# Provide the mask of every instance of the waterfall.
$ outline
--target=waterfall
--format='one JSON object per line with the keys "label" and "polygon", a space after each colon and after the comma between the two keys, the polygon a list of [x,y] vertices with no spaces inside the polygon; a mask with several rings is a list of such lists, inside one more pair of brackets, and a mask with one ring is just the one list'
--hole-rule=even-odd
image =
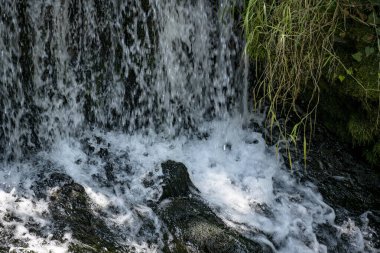
{"label": "waterfall", "polygon": [[[182,162],[188,170],[190,178],[199,191],[199,201],[217,215],[220,225],[247,240],[263,245],[274,252],[287,253],[321,253],[338,247],[349,252],[363,252],[368,248],[368,235],[350,220],[341,226],[335,225],[335,211],[323,201],[314,184],[301,182],[288,172],[276,149],[267,145],[262,135],[255,129],[263,116],[251,114],[249,105],[250,69],[248,55],[241,59],[243,44],[240,20],[234,9],[242,9],[244,1],[226,0],[214,1],[194,0],[0,0],[0,251],[19,252],[58,253],[75,252],[71,248],[79,242],[74,223],[78,209],[86,212],[84,223],[100,227],[104,242],[112,239],[122,252],[160,252],[179,235],[169,231],[158,212],[162,190],[162,163],[171,160]],[[62,211],[69,194],[80,206]]]}
{"label": "waterfall", "polygon": [[249,74],[250,74],[249,70],[250,66],[249,61],[249,57],[247,53],[248,52],[244,52],[244,78],[243,80],[244,86],[242,98],[243,110],[243,117],[245,124],[248,120],[249,111],[248,107],[249,109],[248,103],[249,105]]}
{"label": "waterfall", "polygon": [[234,60],[239,51],[238,38],[234,31],[234,21],[229,9],[229,0],[224,0],[217,4],[204,1],[164,1],[154,0],[132,1],[89,1],[61,0],[49,1],[3,0],[1,5],[0,42],[2,74],[0,81],[1,88],[0,95],[0,148],[3,158],[21,157],[30,151],[48,147],[58,139],[78,135],[86,128],[94,126],[131,132],[142,129],[165,133],[173,137],[179,133],[193,131],[204,118],[222,118],[233,108],[237,92],[232,81],[234,77]]}

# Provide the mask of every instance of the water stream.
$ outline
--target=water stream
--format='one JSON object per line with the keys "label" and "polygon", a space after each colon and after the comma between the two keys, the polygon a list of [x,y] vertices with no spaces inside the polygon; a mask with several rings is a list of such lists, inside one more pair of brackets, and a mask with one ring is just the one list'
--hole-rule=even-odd
{"label": "water stream", "polygon": [[[0,228],[22,242],[22,246],[13,244],[0,246],[10,246],[11,250],[31,249],[37,252],[67,252],[73,233],[68,229],[60,240],[53,237],[47,200],[37,198],[34,187],[43,175],[55,172],[67,174],[84,188],[91,200],[93,210],[118,237],[118,243],[132,252],[161,252],[164,242],[162,235],[164,226],[149,204],[158,200],[161,193],[160,180],[161,172],[160,163],[170,159],[182,162],[187,166],[192,180],[205,200],[226,223],[249,238],[269,245],[274,251],[291,253],[326,252],[329,246],[319,241],[316,231],[319,225],[327,224],[337,227],[340,234],[330,240],[333,245],[343,233],[349,235],[347,252],[363,252],[369,250],[359,228],[354,225],[336,226],[334,210],[325,203],[313,184],[301,184],[291,176],[273,148],[266,145],[260,133],[251,128],[242,128],[249,119],[260,121],[260,116],[250,115],[248,103],[248,59],[241,60],[242,53],[240,27],[233,14],[234,0],[211,1],[195,0],[87,1],[71,0],[0,0],[0,160]],[[40,232],[36,233],[30,226],[31,220]],[[112,176],[108,173],[107,166],[112,166]],[[153,183],[148,187],[144,183],[147,179]],[[18,219],[8,219],[10,213]],[[253,232],[260,230],[260,237]]]}

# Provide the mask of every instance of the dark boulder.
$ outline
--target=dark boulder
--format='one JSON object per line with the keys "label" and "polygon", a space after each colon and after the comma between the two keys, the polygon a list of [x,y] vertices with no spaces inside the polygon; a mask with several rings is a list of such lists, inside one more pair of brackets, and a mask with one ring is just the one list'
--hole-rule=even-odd
{"label": "dark boulder", "polygon": [[163,200],[169,198],[184,197],[188,197],[195,193],[199,193],[199,190],[195,187],[190,178],[187,169],[184,164],[169,160],[163,163],[162,164],[162,171],[164,175],[163,184],[163,192],[160,200]]}
{"label": "dark boulder", "polygon": [[161,164],[164,176],[163,185],[163,193],[158,211],[159,215],[174,238],[172,242],[164,248],[164,252],[178,253],[185,252],[210,253],[241,253],[245,252],[249,253],[260,252],[272,252],[269,247],[250,240],[244,237],[237,232],[228,227],[204,202],[197,194],[198,191],[191,181],[186,168],[183,164],[172,161],[168,161]]}
{"label": "dark boulder", "polygon": [[[119,252],[117,243],[115,243],[115,236],[106,225],[103,220],[95,215],[91,209],[89,199],[83,186],[77,183],[68,175],[60,173],[53,173],[48,176],[36,184],[34,188],[37,196],[46,198],[49,203],[49,209],[53,224],[53,239],[62,240],[66,232],[70,232],[72,236],[78,243],[72,245],[70,248],[76,252]],[[47,192],[50,188],[50,193]]]}

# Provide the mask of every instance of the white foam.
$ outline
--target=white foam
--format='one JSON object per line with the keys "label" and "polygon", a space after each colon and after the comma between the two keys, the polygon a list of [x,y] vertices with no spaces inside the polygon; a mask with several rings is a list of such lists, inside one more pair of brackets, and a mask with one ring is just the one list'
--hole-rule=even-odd
{"label": "white foam", "polygon": [[39,236],[35,233],[30,231],[27,224],[32,222],[41,229],[49,225],[49,220],[47,219],[48,205],[44,200],[35,201],[30,195],[28,199],[24,197],[14,188],[9,192],[0,189],[0,223],[4,226],[2,229],[3,231],[11,234],[14,239],[20,240],[26,243],[28,247],[16,247],[12,245],[12,241],[7,242],[11,252],[25,252],[25,250],[32,250],[41,253],[47,253],[52,252],[63,253],[68,251],[68,244],[70,240],[70,236],[66,234],[67,241],[64,243],[49,239],[48,235],[43,237]]}
{"label": "white foam", "polygon": [[[189,170],[191,178],[201,192],[202,197],[208,201],[221,218],[236,226],[242,228],[237,224],[243,224],[247,233],[255,229],[262,231],[266,234],[271,235],[280,252],[324,252],[325,246],[319,244],[313,231],[313,225],[327,222],[332,223],[335,217],[333,210],[323,202],[321,196],[309,188],[297,184],[287,171],[282,169],[282,163],[276,157],[275,152],[266,146],[264,141],[259,134],[241,128],[242,122],[238,119],[231,119],[227,121],[206,123],[202,128],[211,135],[205,140],[179,138],[175,140],[166,140],[157,136],[150,138],[143,136],[130,136],[108,133],[103,137],[119,150],[129,150],[130,160],[133,167],[138,168],[140,176],[139,180],[134,180],[134,183],[139,183],[147,172],[159,167],[160,163],[168,159],[176,160],[185,164]],[[138,184],[134,186],[141,191],[134,196],[141,200],[151,195]],[[273,214],[266,214],[259,208],[265,205]],[[274,181],[279,181],[276,187]],[[251,140],[256,139],[257,143]]]}
{"label": "white foam", "polygon": [[[85,150],[83,142],[73,139],[68,139],[57,142],[51,152],[40,153],[39,158],[53,162],[52,170],[66,173],[83,186],[91,202],[93,210],[108,224],[113,231],[120,231],[118,241],[122,245],[133,246],[137,252],[160,252],[163,242],[160,234],[162,227],[161,221],[148,205],[148,201],[157,201],[161,192],[160,184],[161,169],[160,164],[169,159],[184,163],[188,169],[192,181],[200,191],[202,196],[222,219],[229,225],[236,228],[248,237],[268,244],[277,252],[284,253],[327,252],[326,246],[318,242],[315,230],[319,223],[334,225],[335,212],[325,203],[312,184],[300,185],[283,166],[282,161],[277,158],[275,150],[267,146],[260,135],[248,129],[242,129],[243,120],[230,118],[229,120],[208,122],[201,127],[201,131],[210,135],[204,139],[181,137],[174,139],[167,139],[159,135],[130,135],[114,132],[103,133],[97,130],[88,132],[82,137],[93,147],[92,151]],[[4,213],[6,209],[15,210],[22,219],[16,230],[16,236],[27,241],[30,247],[40,247],[42,251],[51,247],[58,247],[56,252],[63,251],[68,244],[58,244],[54,241],[43,242],[34,235],[29,235],[24,224],[30,215],[44,227],[48,222],[41,213],[48,212],[47,203],[34,201],[30,189],[33,179],[29,172],[31,168],[27,164],[19,168],[19,172],[11,175],[2,172],[1,176],[6,179],[4,185],[16,187],[25,178],[29,178],[21,188],[29,193],[28,197],[16,202],[16,189],[10,192],[0,191],[0,199],[4,204],[0,205],[0,214]],[[347,225],[339,228],[340,233],[350,233],[352,239],[350,248],[356,252],[363,251],[363,237],[359,228]],[[108,181],[105,169],[107,162],[112,164],[113,181]],[[106,147],[109,156],[104,160],[97,153]],[[145,233],[147,221],[155,227],[152,231]],[[143,183],[147,180],[151,181],[148,187]],[[261,231],[260,235],[253,231]]]}
{"label": "white foam", "polygon": [[347,243],[346,247],[349,252],[351,252],[355,253],[364,252],[365,247],[363,235],[359,227],[357,226],[356,226],[355,222],[350,219],[346,220],[341,227],[338,227],[340,236],[344,235],[345,239]]}

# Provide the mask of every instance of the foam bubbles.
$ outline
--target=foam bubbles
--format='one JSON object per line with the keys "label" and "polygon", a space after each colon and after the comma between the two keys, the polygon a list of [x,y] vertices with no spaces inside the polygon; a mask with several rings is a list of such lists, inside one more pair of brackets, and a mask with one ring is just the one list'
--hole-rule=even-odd
{"label": "foam bubbles", "polygon": [[[150,206],[158,200],[162,191],[160,184],[162,174],[160,164],[169,159],[184,163],[195,186],[200,190],[200,194],[220,218],[249,238],[267,244],[276,252],[284,253],[327,252],[328,245],[323,245],[318,239],[315,228],[324,224],[338,228],[336,238],[343,237],[348,238],[346,247],[351,252],[361,252],[366,249],[362,231],[351,220],[339,227],[334,224],[335,216],[334,210],[327,205],[311,183],[300,184],[284,166],[272,147],[268,147],[259,133],[241,127],[243,123],[241,119],[231,118],[228,120],[207,122],[200,127],[200,134],[203,138],[180,136],[174,139],[168,139],[164,136],[139,134],[129,135],[118,132],[87,131],[80,139],[66,139],[57,141],[50,152],[41,152],[37,157],[42,161],[49,161],[50,166],[43,166],[33,170],[31,164],[25,163],[9,175],[1,169],[1,176],[4,180],[0,196],[0,217],[4,225],[4,214],[10,210],[21,218],[15,222],[15,237],[24,240],[30,248],[51,249],[55,252],[64,252],[71,238],[68,234],[67,241],[60,244],[48,237],[49,231],[48,206],[46,202],[35,199],[31,187],[38,173],[59,172],[67,174],[76,182],[83,186],[90,200],[93,212],[109,226],[119,237],[115,239],[121,245],[132,247],[139,252],[159,252],[163,245],[163,224]],[[29,231],[26,225],[29,218],[35,220],[44,232],[45,237],[36,235]]]}
{"label": "foam bubbles", "polygon": [[[27,198],[14,188],[9,192],[0,189],[0,209],[1,235],[6,241],[2,242],[7,244],[10,248],[10,252],[25,252],[19,250],[32,250],[41,253],[47,253],[52,252],[63,253],[68,251],[68,243],[71,238],[70,234],[65,235],[66,242],[59,242],[52,239],[50,234],[43,232],[50,224],[47,213],[48,213],[48,204],[44,201],[41,200],[37,201],[30,196]],[[16,247],[14,243],[18,240],[23,241],[26,247]],[[36,231],[40,231],[39,235],[37,235]]]}

